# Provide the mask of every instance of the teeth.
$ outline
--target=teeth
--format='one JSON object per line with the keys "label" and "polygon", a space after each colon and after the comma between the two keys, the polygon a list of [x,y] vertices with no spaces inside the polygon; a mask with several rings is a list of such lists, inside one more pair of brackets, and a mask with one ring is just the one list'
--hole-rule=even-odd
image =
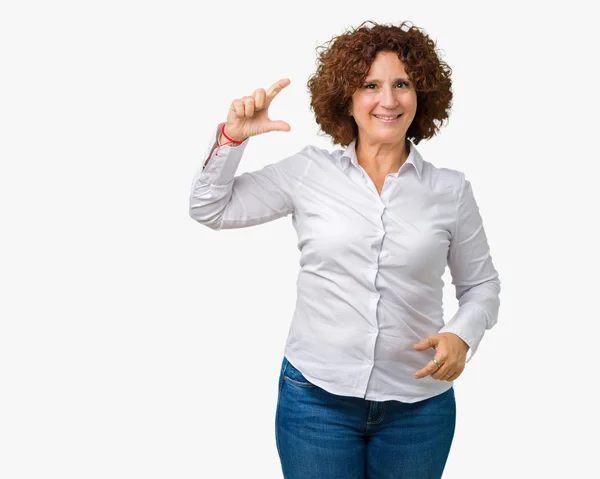
{"label": "teeth", "polygon": [[376,115],[374,115],[378,118],[386,120],[391,120],[396,119],[399,115],[394,116],[390,117],[385,117]]}

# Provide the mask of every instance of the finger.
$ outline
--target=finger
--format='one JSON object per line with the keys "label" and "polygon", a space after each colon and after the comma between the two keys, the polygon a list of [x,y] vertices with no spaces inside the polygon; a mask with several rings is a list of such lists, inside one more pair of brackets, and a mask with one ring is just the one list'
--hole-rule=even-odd
{"label": "finger", "polygon": [[275,120],[277,121],[270,121],[269,126],[270,124],[270,130],[273,131],[290,131],[291,128],[289,124],[285,122],[280,120]]}
{"label": "finger", "polygon": [[[434,373],[438,370],[438,366],[432,359],[425,367],[416,373],[415,372],[414,378],[419,379],[425,377]],[[441,364],[440,360],[438,363]]]}
{"label": "finger", "polygon": [[442,360],[437,358],[435,358],[438,363],[436,370],[430,375],[435,379],[442,380],[447,371],[451,369],[450,365],[446,364],[446,360]]}
{"label": "finger", "polygon": [[262,88],[258,88],[253,94],[253,96],[255,100],[255,111],[259,111],[263,109],[265,105],[266,97],[266,91]]}
{"label": "finger", "polygon": [[445,378],[445,380],[450,382],[453,381],[458,378],[459,375],[460,377],[460,373],[456,372],[449,376],[450,377]]}
{"label": "finger", "polygon": [[290,84],[290,79],[284,78],[275,83],[270,87],[266,93],[267,104],[270,104],[277,94],[284,88]]}
{"label": "finger", "polygon": [[251,117],[254,115],[255,109],[255,101],[254,97],[244,97],[243,100],[245,112],[246,117]]}
{"label": "finger", "polygon": [[239,99],[233,101],[232,106],[233,110],[234,110],[237,117],[240,118],[244,118],[245,116],[245,110],[243,101]]}
{"label": "finger", "polygon": [[432,376],[434,379],[441,380],[445,380],[448,375],[451,370],[452,372],[452,368],[446,365],[443,365],[443,366],[433,373]]}
{"label": "finger", "polygon": [[425,367],[415,373],[414,376],[415,379],[420,379],[425,377],[429,375],[428,368],[428,366]]}
{"label": "finger", "polygon": [[435,350],[435,347],[434,343],[431,338],[428,337],[412,346],[414,349],[419,350],[425,350],[430,348],[434,348]]}

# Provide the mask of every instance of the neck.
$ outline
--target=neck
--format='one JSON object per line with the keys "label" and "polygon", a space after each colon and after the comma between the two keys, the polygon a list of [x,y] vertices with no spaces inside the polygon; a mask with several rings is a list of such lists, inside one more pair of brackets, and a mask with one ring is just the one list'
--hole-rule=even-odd
{"label": "neck", "polygon": [[384,175],[397,172],[407,159],[409,154],[409,149],[408,142],[403,138],[400,142],[392,143],[369,142],[368,140],[357,138],[355,149],[358,163],[366,170],[379,174]]}

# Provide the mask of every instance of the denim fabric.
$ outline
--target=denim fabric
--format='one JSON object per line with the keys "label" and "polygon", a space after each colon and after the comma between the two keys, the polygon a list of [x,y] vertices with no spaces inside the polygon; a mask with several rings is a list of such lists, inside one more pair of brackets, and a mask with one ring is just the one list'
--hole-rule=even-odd
{"label": "denim fabric", "polygon": [[456,410],[453,387],[441,394],[428,399],[412,403],[405,403],[394,400],[378,402],[355,397],[335,395],[311,383],[284,356],[279,381],[279,392],[275,422],[277,447],[285,479],[441,479],[454,434]]}

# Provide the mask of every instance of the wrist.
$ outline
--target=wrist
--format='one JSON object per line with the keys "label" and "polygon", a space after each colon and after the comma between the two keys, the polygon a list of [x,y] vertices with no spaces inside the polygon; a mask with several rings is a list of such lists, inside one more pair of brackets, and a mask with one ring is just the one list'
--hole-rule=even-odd
{"label": "wrist", "polygon": [[222,145],[226,143],[233,143],[234,145],[238,145],[242,143],[246,140],[246,138],[240,139],[233,137],[232,137],[227,133],[225,128],[227,124],[223,124],[222,128],[221,129],[221,133],[219,139],[219,144]]}
{"label": "wrist", "polygon": [[228,140],[222,134],[222,132],[219,136],[218,142],[218,146],[222,146],[228,143],[232,143]]}

